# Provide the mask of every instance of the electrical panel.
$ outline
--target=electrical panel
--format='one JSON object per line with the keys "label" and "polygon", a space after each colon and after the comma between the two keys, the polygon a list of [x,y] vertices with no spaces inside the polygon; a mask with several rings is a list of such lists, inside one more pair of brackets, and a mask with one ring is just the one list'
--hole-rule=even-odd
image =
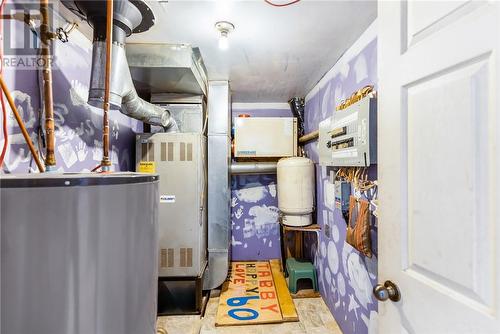
{"label": "electrical panel", "polygon": [[200,133],[157,133],[153,134],[137,134],[136,148],[137,156],[137,172],[159,173],[159,218],[159,277],[198,277],[202,274],[207,263],[207,197],[206,162],[207,150],[206,137]]}
{"label": "electrical panel", "polygon": [[288,117],[237,117],[234,121],[234,157],[239,158],[285,157],[297,156],[297,122],[296,118]]}
{"label": "electrical panel", "polygon": [[376,98],[366,97],[343,110],[335,112],[333,116],[319,123],[319,160],[321,165],[330,166],[339,166],[368,167],[372,164],[376,164],[377,160],[377,107]]}

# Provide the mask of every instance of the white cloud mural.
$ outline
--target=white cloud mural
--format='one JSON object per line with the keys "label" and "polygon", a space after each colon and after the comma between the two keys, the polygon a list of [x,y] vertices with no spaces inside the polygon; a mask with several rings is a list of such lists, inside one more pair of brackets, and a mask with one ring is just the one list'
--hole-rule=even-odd
{"label": "white cloud mural", "polygon": [[338,290],[340,294],[340,295],[345,296],[346,294],[346,288],[344,276],[341,274],[340,273],[337,277],[337,280]]}
{"label": "white cloud mural", "polygon": [[325,241],[321,241],[320,250],[322,259],[323,258],[325,258],[327,254],[326,245]]}
{"label": "white cloud mural", "polygon": [[236,191],[236,195],[238,199],[239,200],[243,202],[250,203],[256,203],[264,198],[268,192],[265,186],[257,186],[255,187],[251,187],[240,189]]}
{"label": "white cloud mural", "polygon": [[[377,304],[372,295],[372,289],[377,281],[377,257],[376,242],[374,246],[374,257],[366,258],[346,242],[346,224],[342,215],[335,207],[331,189],[328,184],[330,168],[318,165],[317,144],[306,145],[307,154],[316,162],[317,178],[317,221],[322,230],[318,238],[318,252],[313,256],[318,275],[321,293],[342,330],[344,334],[363,334],[376,333],[376,326]],[[339,73],[313,92],[317,92],[306,102],[306,129],[316,129],[325,116],[325,109],[334,109],[335,105],[365,85],[377,83],[376,68],[371,64],[376,64],[377,39],[372,39],[364,47],[361,52],[331,71]],[[376,226],[372,226],[372,232],[376,238]],[[330,233],[325,234],[327,225]],[[375,168],[371,174],[376,174]]]}
{"label": "white cloud mural", "polygon": [[258,175],[260,176],[239,176],[233,177],[231,209],[232,215],[232,234],[235,239],[243,244],[232,244],[232,254],[233,260],[249,260],[279,258],[280,254],[279,220],[279,210],[277,206],[276,187],[276,176]]}
{"label": "white cloud mural", "polygon": [[360,256],[357,252],[354,252],[349,255],[347,262],[348,271],[349,275],[349,282],[352,287],[357,298],[362,306],[366,309],[368,309],[368,304],[372,303],[372,289],[373,287],[371,282],[367,271],[363,261]]}
{"label": "white cloud mural", "polygon": [[361,53],[357,58],[354,65],[354,70],[356,79],[356,83],[360,83],[361,82],[368,77],[368,73],[367,62],[365,56]]}
{"label": "white cloud mural", "polygon": [[277,189],[276,184],[272,183],[274,184],[270,184],[268,187],[269,194],[274,198],[276,197],[277,193]]}
{"label": "white cloud mural", "polygon": [[[91,107],[86,103],[88,95],[88,76],[91,59],[91,43],[74,43],[70,42],[66,46],[55,48],[55,57],[53,77],[53,89],[57,171],[62,172],[77,172],[88,171],[96,166],[96,162],[102,159],[102,150],[97,147],[101,138],[102,111]],[[12,91],[15,102],[36,147],[43,147],[42,141],[38,142],[37,131],[44,128],[39,96],[40,92],[37,82],[37,72],[29,70],[11,72],[13,68],[5,68],[7,84]],[[119,128],[115,126],[112,138],[113,152],[116,158],[113,170],[130,170],[131,160],[129,146],[135,139],[135,131],[138,127],[139,122],[131,119],[119,113],[110,113],[110,124],[128,124]],[[6,172],[24,173],[34,169],[31,155],[16,123],[9,112],[9,148],[3,167]],[[120,134],[120,142],[115,141]]]}
{"label": "white cloud mural", "polygon": [[339,259],[338,252],[334,243],[333,242],[329,242],[328,247],[328,264],[331,271],[331,272],[335,274],[338,273],[339,267]]}
{"label": "white cloud mural", "polygon": [[331,227],[331,233],[332,239],[333,239],[335,243],[337,243],[339,242],[340,234],[339,229],[337,225],[333,224]]}

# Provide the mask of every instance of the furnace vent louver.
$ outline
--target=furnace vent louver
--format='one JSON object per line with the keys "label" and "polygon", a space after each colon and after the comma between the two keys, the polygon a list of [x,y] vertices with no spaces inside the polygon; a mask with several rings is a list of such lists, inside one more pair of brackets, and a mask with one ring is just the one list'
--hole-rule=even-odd
{"label": "furnace vent louver", "polygon": [[175,263],[174,262],[174,249],[172,248],[167,248],[169,249],[162,248],[160,252],[160,267],[163,268],[170,268],[174,267]]}
{"label": "furnace vent louver", "polygon": [[[161,142],[160,145],[160,161],[164,162],[167,161],[184,161],[188,162],[193,161],[193,144],[189,142],[182,142],[178,143],[170,142]],[[141,143],[141,155],[142,161],[154,161],[154,148],[153,143]],[[179,157],[174,156],[176,152],[179,152]]]}
{"label": "furnace vent louver", "polygon": [[191,248],[180,248],[180,267],[192,267],[193,265],[193,249]]}
{"label": "furnace vent louver", "polygon": [[154,144],[150,142],[146,142],[148,143],[142,143],[141,146],[141,155],[142,161],[154,161]]}
{"label": "furnace vent louver", "polygon": [[180,144],[180,161],[192,161],[193,159],[193,148],[192,143],[188,143],[182,142]]}

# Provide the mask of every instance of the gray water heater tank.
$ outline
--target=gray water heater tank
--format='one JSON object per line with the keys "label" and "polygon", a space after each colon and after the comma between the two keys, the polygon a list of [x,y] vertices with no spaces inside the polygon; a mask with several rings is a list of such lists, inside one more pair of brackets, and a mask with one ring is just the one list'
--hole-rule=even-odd
{"label": "gray water heater tank", "polygon": [[1,226],[1,333],[18,334],[155,334],[156,316],[158,252],[158,176],[132,173],[114,173],[105,175],[95,174],[37,174],[4,176],[0,177]]}

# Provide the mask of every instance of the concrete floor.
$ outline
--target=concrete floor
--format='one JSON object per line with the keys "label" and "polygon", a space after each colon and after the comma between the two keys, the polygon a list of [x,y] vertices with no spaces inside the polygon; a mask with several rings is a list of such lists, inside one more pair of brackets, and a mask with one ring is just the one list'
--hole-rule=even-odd
{"label": "concrete floor", "polygon": [[324,302],[321,298],[315,298],[293,299],[299,315],[300,322],[293,322],[277,324],[255,325],[220,327],[215,327],[215,320],[219,299],[218,297],[211,297],[206,308],[205,316],[201,321],[199,316],[171,316],[158,318],[158,329],[163,328],[165,332],[159,330],[157,334],[231,334],[235,333],[242,334],[343,334]]}

